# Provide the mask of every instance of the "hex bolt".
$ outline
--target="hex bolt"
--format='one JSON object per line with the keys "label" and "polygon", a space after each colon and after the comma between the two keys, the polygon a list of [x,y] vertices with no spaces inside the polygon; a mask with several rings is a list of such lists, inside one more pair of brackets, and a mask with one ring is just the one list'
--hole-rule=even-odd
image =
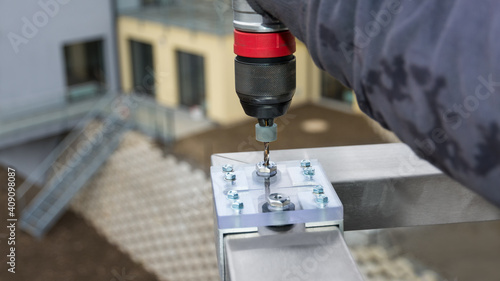
{"label": "hex bolt", "polygon": [[312,179],[315,174],[315,169],[311,167],[306,167],[308,168],[304,168],[303,173],[306,177],[307,176],[311,181]]}
{"label": "hex bolt", "polygon": [[261,177],[272,177],[276,175],[277,173],[277,166],[274,162],[270,161],[268,166],[265,164],[263,160],[262,162],[257,163],[256,168],[256,174]]}
{"label": "hex bolt", "polygon": [[323,194],[318,195],[315,199],[315,201],[320,208],[324,208],[328,203],[329,201],[328,197]]}
{"label": "hex bolt", "polygon": [[305,160],[301,160],[300,165],[303,168],[311,167],[311,163],[310,160],[304,159]]}
{"label": "hex bolt", "polygon": [[322,186],[320,185],[316,186],[313,189],[313,194],[316,196],[320,196],[318,195],[324,194],[324,190]]}
{"label": "hex bolt", "polygon": [[239,195],[237,191],[233,190],[229,190],[231,191],[228,191],[227,195],[227,199],[232,200],[237,200],[239,199]]}
{"label": "hex bolt", "polygon": [[273,193],[268,196],[268,203],[270,207],[271,210],[279,211],[280,210],[288,210],[291,203],[290,198],[284,194],[278,193]]}
{"label": "hex bolt", "polygon": [[241,210],[245,207],[244,206],[243,202],[239,201],[236,201],[231,204],[231,208],[235,210]]}
{"label": "hex bolt", "polygon": [[227,164],[222,167],[222,171],[227,173],[228,172],[233,172],[234,170],[232,165],[231,164]]}
{"label": "hex bolt", "polygon": [[225,180],[228,181],[235,181],[236,179],[236,174],[232,172],[227,172],[224,177]]}

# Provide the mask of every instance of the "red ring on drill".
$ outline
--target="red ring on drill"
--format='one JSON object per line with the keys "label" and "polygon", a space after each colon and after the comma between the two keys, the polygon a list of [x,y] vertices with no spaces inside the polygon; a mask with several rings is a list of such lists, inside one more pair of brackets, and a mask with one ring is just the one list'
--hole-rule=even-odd
{"label": "red ring on drill", "polygon": [[295,39],[293,35],[288,31],[272,33],[256,33],[242,32],[234,29],[234,51],[236,55],[251,58],[271,58],[288,56],[293,54],[296,50]]}

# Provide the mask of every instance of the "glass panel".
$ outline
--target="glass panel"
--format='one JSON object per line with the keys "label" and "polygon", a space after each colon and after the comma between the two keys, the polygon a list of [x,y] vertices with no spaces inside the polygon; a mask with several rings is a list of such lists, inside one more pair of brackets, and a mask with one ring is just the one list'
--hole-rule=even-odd
{"label": "glass panel", "polygon": [[155,95],[155,79],[154,74],[153,53],[153,49],[151,44],[144,43],[138,41],[130,40],[130,45],[132,60],[132,65],[133,87],[134,91],[138,93],[143,93],[151,95]]}
{"label": "glass panel", "polygon": [[197,106],[204,110],[205,104],[205,84],[204,61],[203,56],[193,54],[180,51],[177,51],[178,74],[179,84],[180,104],[184,106],[191,107]]}

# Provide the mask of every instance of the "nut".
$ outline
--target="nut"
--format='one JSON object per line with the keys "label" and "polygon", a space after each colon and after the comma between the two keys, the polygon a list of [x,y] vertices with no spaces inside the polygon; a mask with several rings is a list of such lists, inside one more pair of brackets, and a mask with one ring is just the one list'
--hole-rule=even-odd
{"label": "nut", "polygon": [[236,174],[232,172],[227,172],[224,177],[225,180],[230,181],[235,181],[236,179]]}
{"label": "nut", "polygon": [[243,202],[239,201],[236,201],[231,204],[231,208],[235,210],[241,210],[245,207],[244,206]]}
{"label": "nut", "polygon": [[315,200],[319,207],[323,207],[322,208],[326,206],[329,201],[328,197],[322,194],[321,194],[317,196]]}
{"label": "nut", "polygon": [[272,208],[277,209],[283,210],[287,208],[290,204],[290,200],[289,197],[283,194],[279,193],[273,193],[269,195],[268,200],[269,204]]}
{"label": "nut", "polygon": [[227,173],[228,172],[233,172],[234,170],[233,171],[233,166],[231,164],[227,164],[222,167],[222,171]]}
{"label": "nut", "polygon": [[313,175],[314,177],[315,173],[315,169],[311,167],[306,167],[308,168],[304,168],[303,173],[303,174],[312,178]]}
{"label": "nut", "polygon": [[306,160],[301,160],[300,165],[303,169],[304,168],[311,167],[311,161],[309,160],[304,159]]}
{"label": "nut", "polygon": [[228,190],[227,197],[229,200],[237,200],[239,199],[239,195],[237,191],[233,190],[230,190],[229,192]]}
{"label": "nut", "polygon": [[264,161],[260,162],[256,165],[256,172],[258,176],[265,177],[271,177],[276,175],[277,173],[277,165],[273,162],[271,161],[267,167],[264,163]]}
{"label": "nut", "polygon": [[320,185],[316,186],[313,189],[313,194],[317,196],[323,194],[324,194],[324,190],[322,186]]}

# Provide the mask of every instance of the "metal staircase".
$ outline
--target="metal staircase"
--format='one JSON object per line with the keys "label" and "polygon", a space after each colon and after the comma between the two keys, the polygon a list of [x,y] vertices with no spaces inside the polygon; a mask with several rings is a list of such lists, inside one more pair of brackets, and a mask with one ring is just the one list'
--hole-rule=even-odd
{"label": "metal staircase", "polygon": [[173,131],[173,114],[171,110],[163,107],[150,100],[133,95],[116,95],[110,94],[103,97],[58,146],[37,168],[17,190],[17,200],[20,210],[19,227],[35,237],[42,237],[55,223],[63,214],[71,200],[86,184],[117,148],[125,132],[130,129],[139,130],[167,144],[174,140]]}
{"label": "metal staircase", "polygon": [[71,200],[74,196],[97,171],[118,146],[123,135],[130,127],[129,122],[118,118],[110,118],[106,124],[107,129],[101,131],[101,135],[95,137],[89,144],[84,153],[74,153],[68,162],[72,164],[64,166],[54,174],[44,187],[24,209],[21,214],[20,223],[21,228],[36,237],[40,237],[44,235],[63,213]]}

